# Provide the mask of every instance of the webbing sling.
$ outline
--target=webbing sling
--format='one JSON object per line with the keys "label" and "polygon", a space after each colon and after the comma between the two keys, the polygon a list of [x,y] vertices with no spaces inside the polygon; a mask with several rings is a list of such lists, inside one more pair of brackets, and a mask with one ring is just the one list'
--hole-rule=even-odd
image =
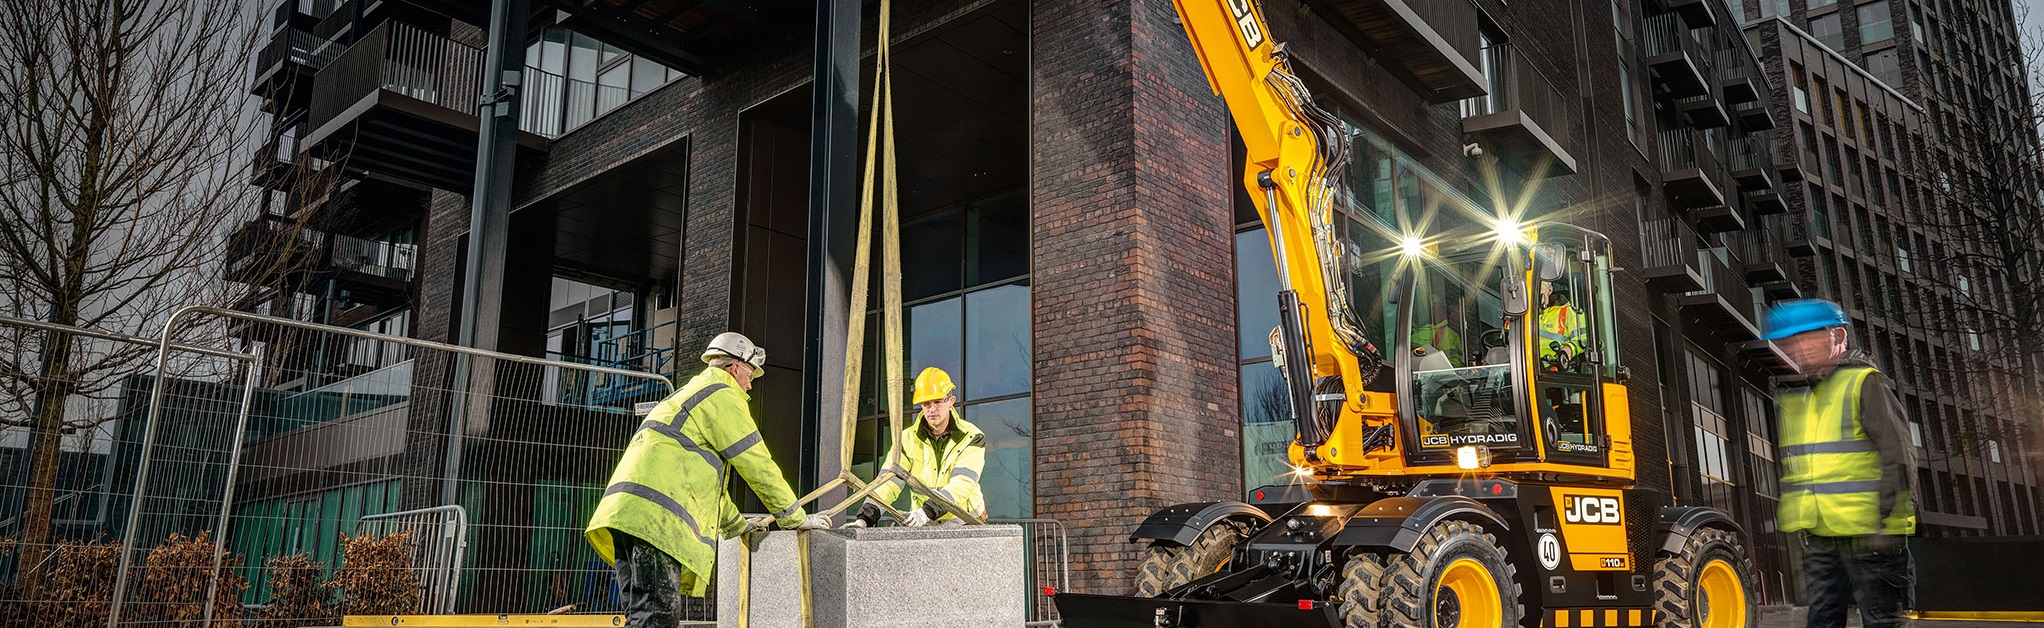
{"label": "webbing sling", "polygon": [[[749,628],[751,576],[751,565],[755,539],[763,539],[764,532],[749,532],[741,537],[741,548],[739,568],[740,587],[738,591],[736,604],[738,613],[736,621],[738,628]],[[796,530],[798,578],[800,583],[800,619],[802,628],[811,628],[813,624],[812,596],[809,552],[810,530]]]}

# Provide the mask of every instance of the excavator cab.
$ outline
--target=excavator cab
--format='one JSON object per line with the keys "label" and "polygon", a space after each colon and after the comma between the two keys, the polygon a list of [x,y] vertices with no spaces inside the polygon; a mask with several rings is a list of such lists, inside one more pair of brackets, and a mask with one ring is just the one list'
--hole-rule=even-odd
{"label": "excavator cab", "polygon": [[[1457,474],[1476,468],[1492,472],[1544,471],[1596,477],[1630,478],[1629,429],[1611,425],[1624,422],[1625,407],[1608,403],[1607,396],[1623,400],[1623,386],[1610,339],[1614,311],[1610,300],[1610,245],[1603,235],[1556,223],[1532,228],[1511,238],[1489,238],[1423,255],[1405,266],[1396,326],[1391,339],[1397,358],[1397,420],[1405,445],[1402,468],[1353,469],[1348,473]],[[1625,455],[1611,457],[1614,434]]]}

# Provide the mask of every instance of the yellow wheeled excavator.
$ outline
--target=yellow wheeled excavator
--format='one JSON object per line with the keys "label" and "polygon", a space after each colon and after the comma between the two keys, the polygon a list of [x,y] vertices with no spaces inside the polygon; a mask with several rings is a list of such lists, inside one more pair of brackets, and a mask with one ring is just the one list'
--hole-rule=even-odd
{"label": "yellow wheeled excavator", "polygon": [[[1178,504],[1147,517],[1129,540],[1148,545],[1129,596],[1060,593],[1055,600],[1068,628],[1119,626],[1573,627],[1758,625],[1757,598],[1744,532],[1725,513],[1705,507],[1668,507],[1658,491],[1637,488],[1625,369],[1618,366],[1608,238],[1580,227],[1524,221],[1512,209],[1472,201],[1407,159],[1389,195],[1404,228],[1344,229],[1333,208],[1352,147],[1381,161],[1397,151],[1368,132],[1353,131],[1313,101],[1251,0],[1176,0],[1177,9],[1213,88],[1226,102],[1246,147],[1245,184],[1268,231],[1280,281],[1272,353],[1283,380],[1283,411],[1296,427],[1285,479],[1250,492],[1247,500]],[[1422,224],[1475,225],[1426,234]],[[1443,213],[1439,220],[1403,216],[1420,211]]]}

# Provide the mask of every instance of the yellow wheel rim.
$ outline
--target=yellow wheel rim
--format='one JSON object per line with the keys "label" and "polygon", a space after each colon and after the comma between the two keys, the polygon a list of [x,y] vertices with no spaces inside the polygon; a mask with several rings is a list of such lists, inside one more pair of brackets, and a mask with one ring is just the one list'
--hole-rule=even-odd
{"label": "yellow wheel rim", "polygon": [[1503,625],[1503,609],[1498,584],[1489,570],[1473,558],[1458,558],[1447,565],[1441,573],[1435,597],[1436,625],[1441,627],[1470,628],[1491,628]]}
{"label": "yellow wheel rim", "polygon": [[1738,573],[1729,563],[1721,559],[1707,562],[1699,574],[1692,604],[1699,628],[1738,628],[1746,625],[1746,593]]}

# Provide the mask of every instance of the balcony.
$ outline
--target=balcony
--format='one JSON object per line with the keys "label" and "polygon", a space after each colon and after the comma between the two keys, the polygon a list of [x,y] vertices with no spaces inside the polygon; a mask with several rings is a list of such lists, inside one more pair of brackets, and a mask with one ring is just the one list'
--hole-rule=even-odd
{"label": "balcony", "polygon": [[1692,228],[1678,216],[1664,216],[1644,221],[1641,225],[1643,262],[1643,275],[1649,288],[1666,293],[1684,293],[1701,289],[1704,285],[1702,276],[1696,265],[1697,237]]}
{"label": "balcony", "polygon": [[1731,239],[1737,248],[1738,258],[1742,261],[1746,281],[1750,284],[1757,285],[1791,281],[1790,258],[1779,237],[1766,228],[1739,233]]}
{"label": "balcony", "polygon": [[1755,100],[1734,105],[1732,109],[1733,119],[1745,130],[1751,132],[1758,132],[1774,129],[1777,123],[1769,106],[1766,101]]}
{"label": "balcony", "polygon": [[1713,129],[1727,127],[1731,120],[1730,114],[1715,92],[1678,99],[1675,106],[1691,126],[1700,129]]}
{"label": "balcony", "polygon": [[[580,0],[543,0],[533,4],[560,11],[559,25],[604,41],[633,54],[694,75],[715,74],[758,47],[757,42],[776,41],[790,35],[806,38],[815,4],[787,0],[751,0],[743,3],[724,0],[607,0],[600,2]],[[489,4],[462,0],[424,0],[429,5],[449,5],[487,8]],[[1473,17],[1465,26],[1473,29]],[[1429,5],[1442,0],[1424,0]]]}
{"label": "balcony", "polygon": [[[379,25],[316,75],[305,143],[307,151],[316,157],[342,163],[348,172],[357,176],[376,175],[441,189],[466,190],[473,184],[484,51],[401,22],[389,21]],[[534,152],[544,149],[545,139],[521,133],[520,146]]]}
{"label": "balcony", "polygon": [[416,246],[326,233],[306,227],[305,222],[274,214],[265,214],[235,230],[228,238],[226,279],[250,285],[309,285],[315,280],[332,279],[346,287],[352,300],[359,303],[398,303],[407,297],[416,265]]}
{"label": "balcony", "polygon": [[1747,219],[1745,214],[1737,204],[1727,204],[1702,207],[1693,211],[1698,232],[1705,234],[1712,234],[1741,231],[1747,227]]}
{"label": "balcony", "polygon": [[1576,174],[1575,147],[1560,93],[1544,73],[1509,44],[1486,47],[1484,54],[1489,66],[1502,74],[1492,80],[1490,94],[1463,101],[1463,129],[1501,157],[1515,163],[1525,172],[1548,176]]}
{"label": "balcony", "polygon": [[1308,5],[1427,102],[1436,104],[1485,95],[1485,79],[1474,61],[1479,51],[1478,8],[1469,0],[1307,0]]}
{"label": "balcony", "polygon": [[1731,141],[1731,175],[1743,192],[1771,192],[1778,189],[1777,178],[1778,172],[1774,163],[1775,155],[1771,133],[1748,133]]}
{"label": "balcony", "polygon": [[251,93],[262,98],[261,110],[276,116],[304,111],[312,101],[312,83],[317,72],[340,55],[346,45],[319,36],[297,25],[302,19],[282,19],[269,42],[256,52],[254,80]]}
{"label": "balcony", "polygon": [[1647,17],[1644,22],[1644,48],[1649,68],[1664,94],[1673,98],[1686,98],[1708,94],[1711,90],[1709,59],[1704,46],[1696,37],[1691,26],[1673,12]]}
{"label": "balcony", "polygon": [[1726,205],[1728,185],[1717,155],[1719,141],[1716,133],[1680,127],[1662,130],[1659,134],[1659,161],[1663,175],[1663,184],[1671,205],[1681,209],[1694,209]]}
{"label": "balcony", "polygon": [[1713,248],[1700,250],[1697,255],[1697,265],[1702,274],[1703,288],[1683,294],[1678,298],[1678,304],[1684,314],[1717,330],[1733,341],[1749,341],[1759,339],[1759,330],[1754,323],[1757,318],[1757,310],[1751,289],[1743,280],[1743,273],[1734,268],[1734,259],[1725,248]]}
{"label": "balcony", "polygon": [[1666,9],[1671,13],[1679,16],[1693,28],[1705,28],[1717,24],[1718,16],[1712,5],[1716,4],[1716,0],[1665,0]]}

